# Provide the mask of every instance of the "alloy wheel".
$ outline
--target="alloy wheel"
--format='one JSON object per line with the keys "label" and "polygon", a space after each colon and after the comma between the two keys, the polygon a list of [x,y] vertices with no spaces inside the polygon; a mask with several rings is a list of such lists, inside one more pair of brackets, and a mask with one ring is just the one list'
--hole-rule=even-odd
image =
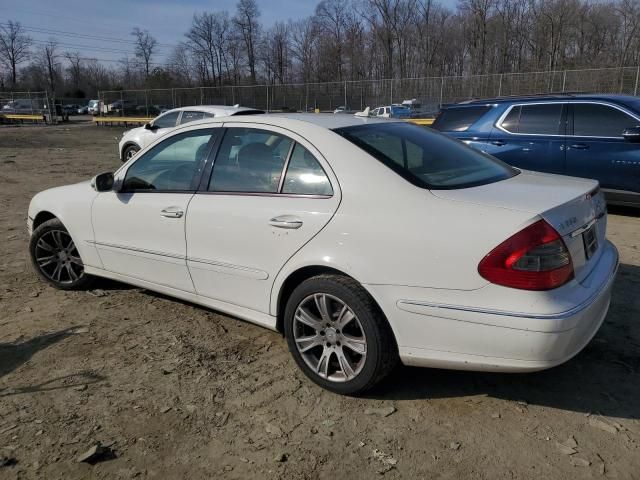
{"label": "alloy wheel", "polygon": [[35,248],[35,260],[41,272],[49,279],[54,282],[65,285],[77,282],[84,274],[84,267],[76,247],[70,235],[65,230],[48,230],[38,238]]}
{"label": "alloy wheel", "polygon": [[307,366],[321,378],[335,382],[343,382],[352,380],[360,373],[366,361],[367,349],[366,337],[361,323],[350,307],[343,301],[335,296],[323,293],[315,293],[302,300],[296,309],[293,321],[293,338],[297,349]]}

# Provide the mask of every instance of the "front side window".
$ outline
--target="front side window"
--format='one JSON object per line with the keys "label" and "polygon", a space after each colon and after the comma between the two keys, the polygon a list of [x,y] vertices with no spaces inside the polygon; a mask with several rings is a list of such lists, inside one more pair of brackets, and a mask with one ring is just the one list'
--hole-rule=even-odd
{"label": "front side window", "polygon": [[627,128],[637,126],[640,122],[624,112],[616,108],[604,105],[587,103],[578,103],[573,104],[574,126],[574,136],[581,136],[608,137],[622,137],[623,130]]}
{"label": "front side window", "polygon": [[518,174],[517,170],[488,155],[473,149],[458,141],[446,136],[418,126],[402,122],[362,125],[335,129],[337,133],[361,148],[395,172],[416,186],[431,189],[451,189],[464,188],[492,183],[509,178]]}
{"label": "front side window", "polygon": [[205,117],[203,112],[193,111],[184,111],[181,118],[180,123],[181,124],[183,124],[194,121],[201,120]]}
{"label": "front side window", "polygon": [[333,192],[331,185],[327,176],[315,157],[305,148],[301,144],[296,144],[292,152],[282,188],[282,193],[287,194],[316,195],[327,196],[331,196]]}
{"label": "front side window", "polygon": [[225,135],[215,160],[212,174],[209,184],[208,190],[218,192],[271,193],[277,193],[283,168],[293,142],[290,138],[269,131],[250,128],[229,128]]}
{"label": "front side window", "polygon": [[469,127],[483,116],[491,107],[484,105],[479,106],[448,108],[440,112],[433,124],[433,128],[440,131],[450,131],[459,132],[466,131]]}
{"label": "front side window", "polygon": [[514,106],[509,112],[500,125],[503,129],[511,133],[543,135],[555,135],[564,134],[561,127],[563,104],[559,103],[552,103],[550,104],[537,104]]}
{"label": "front side window", "polygon": [[163,141],[144,154],[127,170],[122,190],[126,192],[139,191],[187,191],[194,190],[193,180],[204,161],[213,136],[212,130],[207,130],[198,130],[176,135]]}
{"label": "front side window", "polygon": [[175,127],[179,116],[179,110],[174,112],[169,112],[157,118],[153,123],[155,127],[162,128],[170,128]]}

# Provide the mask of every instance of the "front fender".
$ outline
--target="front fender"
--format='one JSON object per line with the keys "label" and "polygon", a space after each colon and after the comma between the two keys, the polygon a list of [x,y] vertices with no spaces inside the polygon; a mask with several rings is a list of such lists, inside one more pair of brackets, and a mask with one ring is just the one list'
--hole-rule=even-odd
{"label": "front fender", "polygon": [[88,180],[77,184],[53,188],[36,194],[31,200],[28,211],[29,223],[31,224],[37,219],[39,214],[46,212],[50,213],[61,221],[69,232],[77,247],[84,264],[99,268],[104,268],[96,249],[93,245],[94,237],[91,216],[91,206],[98,193],[93,190]]}

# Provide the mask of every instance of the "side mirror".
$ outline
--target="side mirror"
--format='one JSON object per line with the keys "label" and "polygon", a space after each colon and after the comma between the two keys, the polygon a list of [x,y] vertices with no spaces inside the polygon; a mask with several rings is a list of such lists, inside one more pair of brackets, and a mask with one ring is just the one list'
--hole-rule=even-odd
{"label": "side mirror", "polygon": [[151,122],[144,124],[144,128],[147,130],[151,130],[152,131],[157,129]]}
{"label": "side mirror", "polygon": [[640,143],[640,126],[635,126],[637,127],[632,127],[624,129],[622,135],[625,140],[634,143]]}
{"label": "side mirror", "polygon": [[92,178],[91,185],[94,190],[98,192],[105,192],[113,190],[114,180],[114,176],[112,172],[105,173],[99,174]]}

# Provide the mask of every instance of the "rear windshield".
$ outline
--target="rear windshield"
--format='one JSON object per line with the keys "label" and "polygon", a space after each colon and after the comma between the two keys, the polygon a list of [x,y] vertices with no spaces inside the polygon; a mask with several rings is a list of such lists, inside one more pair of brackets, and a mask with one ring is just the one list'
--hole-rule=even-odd
{"label": "rear windshield", "polygon": [[385,123],[387,122],[341,128],[334,131],[367,152],[414,185],[429,189],[455,189],[472,187],[500,181],[516,175],[519,171],[486,154],[473,149],[461,142],[426,128],[402,122]]}
{"label": "rear windshield", "polygon": [[433,125],[434,128],[440,131],[465,131],[491,108],[491,106],[483,105],[482,106],[464,107],[456,107],[444,109],[438,116]]}

